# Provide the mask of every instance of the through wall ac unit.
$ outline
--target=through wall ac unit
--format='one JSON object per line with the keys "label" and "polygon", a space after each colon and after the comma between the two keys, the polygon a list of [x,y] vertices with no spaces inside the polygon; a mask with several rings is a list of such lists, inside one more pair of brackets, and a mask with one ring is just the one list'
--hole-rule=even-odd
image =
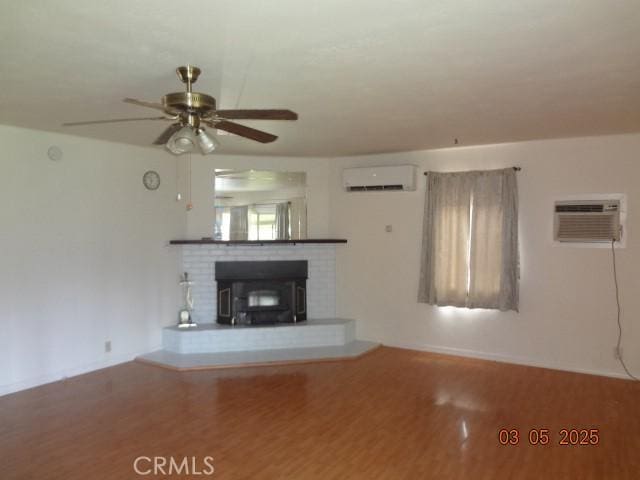
{"label": "through wall ac unit", "polygon": [[609,243],[613,240],[619,241],[621,233],[620,214],[620,200],[585,200],[583,201],[555,201],[554,240],[561,242],[582,243]]}
{"label": "through wall ac unit", "polygon": [[348,168],[343,170],[343,186],[348,191],[377,191],[396,190],[412,191],[416,189],[416,167],[413,165],[401,165],[399,166],[365,167],[359,168]]}

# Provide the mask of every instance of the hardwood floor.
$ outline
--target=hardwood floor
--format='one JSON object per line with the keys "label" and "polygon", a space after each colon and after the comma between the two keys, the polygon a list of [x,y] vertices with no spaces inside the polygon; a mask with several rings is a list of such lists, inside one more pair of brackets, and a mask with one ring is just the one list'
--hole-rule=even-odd
{"label": "hardwood floor", "polygon": [[[627,381],[388,348],[382,348],[356,361],[211,371],[175,372],[137,363],[129,363],[0,398],[0,478],[6,480],[178,478],[249,479],[553,479],[640,479],[640,384]],[[172,457],[179,463],[183,457],[195,457],[196,469],[204,470],[204,457],[213,456],[214,475],[137,475],[132,465],[138,456],[150,457],[137,465],[143,473],[149,470],[154,457]],[[561,429],[598,430],[598,445],[559,445]],[[502,428],[519,430],[519,445],[500,445],[499,432]],[[545,438],[540,429],[549,429],[549,444],[530,445],[529,430],[536,429],[533,440]],[[577,438],[568,431],[568,443]]]}

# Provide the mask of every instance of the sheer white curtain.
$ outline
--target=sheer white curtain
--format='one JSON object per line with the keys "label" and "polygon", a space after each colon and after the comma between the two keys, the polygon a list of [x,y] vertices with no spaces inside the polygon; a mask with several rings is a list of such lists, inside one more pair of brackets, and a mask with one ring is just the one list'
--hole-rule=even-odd
{"label": "sheer white curtain", "polygon": [[229,240],[247,240],[249,227],[248,223],[248,206],[230,207],[230,215]]}
{"label": "sheer white curtain", "polygon": [[517,225],[518,221],[516,173],[512,168],[499,170],[445,173],[429,172],[423,228],[423,246],[418,300],[424,303],[473,308],[487,308],[518,311],[518,281],[519,273]]}
{"label": "sheer white curtain", "polygon": [[290,238],[289,227],[289,216],[290,210],[288,202],[284,202],[276,204],[275,223],[275,239],[280,240],[286,240]]}
{"label": "sheer white curtain", "polygon": [[306,200],[303,198],[292,198],[289,203],[291,235],[291,239],[307,239],[307,217]]}

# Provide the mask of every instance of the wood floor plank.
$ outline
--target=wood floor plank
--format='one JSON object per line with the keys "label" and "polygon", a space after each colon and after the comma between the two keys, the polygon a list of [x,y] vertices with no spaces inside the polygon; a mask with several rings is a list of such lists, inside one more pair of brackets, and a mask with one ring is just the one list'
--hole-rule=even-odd
{"label": "wood floor plank", "polygon": [[[128,363],[0,398],[0,479],[55,479],[210,478],[206,476],[166,475],[137,476],[132,466],[136,457],[196,457],[201,465],[205,456],[213,457],[215,479],[488,479],[639,479],[640,475],[640,384],[629,381],[468,359],[384,347],[355,361],[210,371],[174,372],[135,362]],[[598,429],[599,445],[558,445],[561,429]],[[519,430],[519,445],[500,445],[498,434],[502,428]],[[549,445],[530,445],[528,436],[531,429],[550,431]]]}

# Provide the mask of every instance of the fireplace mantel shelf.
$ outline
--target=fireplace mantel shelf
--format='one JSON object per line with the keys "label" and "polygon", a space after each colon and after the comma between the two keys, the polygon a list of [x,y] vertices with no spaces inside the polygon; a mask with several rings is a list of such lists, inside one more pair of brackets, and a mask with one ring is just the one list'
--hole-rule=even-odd
{"label": "fireplace mantel shelf", "polygon": [[334,244],[347,243],[347,239],[309,239],[287,240],[242,240],[226,241],[214,240],[210,238],[205,238],[197,240],[172,240],[168,243],[172,245],[209,245],[213,244],[218,245],[225,245],[229,246],[238,245],[254,246],[277,245],[285,244],[285,245],[308,244]]}

